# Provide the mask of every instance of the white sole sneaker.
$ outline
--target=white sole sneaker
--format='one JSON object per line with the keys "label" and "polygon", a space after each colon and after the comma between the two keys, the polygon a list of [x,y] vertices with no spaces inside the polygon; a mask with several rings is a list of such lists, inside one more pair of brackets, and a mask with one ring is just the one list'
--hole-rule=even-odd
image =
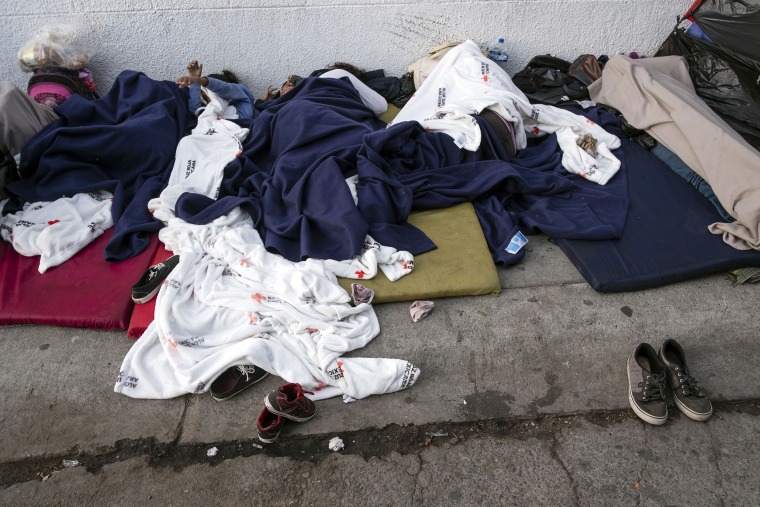
{"label": "white sole sneaker", "polygon": [[712,413],[712,407],[709,413],[698,413],[691,410],[676,397],[675,390],[673,396],[675,400],[677,408],[685,415],[689,418],[696,421],[706,421],[711,417]]}
{"label": "white sole sneaker", "polygon": [[638,407],[633,397],[631,386],[633,385],[631,380],[627,365],[626,366],[628,382],[628,395],[629,404],[638,417],[648,423],[654,425],[662,425],[666,423],[668,415],[666,411],[663,417],[656,417],[646,413]]}

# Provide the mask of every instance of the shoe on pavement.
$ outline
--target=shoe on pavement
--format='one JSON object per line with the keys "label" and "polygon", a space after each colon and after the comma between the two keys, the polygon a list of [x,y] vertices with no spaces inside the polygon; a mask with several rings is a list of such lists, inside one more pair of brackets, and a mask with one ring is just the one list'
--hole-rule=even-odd
{"label": "shoe on pavement", "polygon": [[257,432],[259,440],[265,443],[274,443],[279,437],[282,424],[282,420],[280,416],[271,412],[265,407],[260,414],[257,421]]}
{"label": "shoe on pavement", "polygon": [[219,377],[213,381],[209,389],[213,398],[218,401],[223,401],[232,397],[266,377],[269,373],[265,370],[251,365],[240,365],[226,369]]}
{"label": "shoe on pavement", "polygon": [[669,384],[673,391],[674,400],[679,410],[692,420],[705,421],[711,417],[712,413],[711,403],[705,392],[697,385],[697,380],[690,375],[684,352],[680,344],[675,339],[668,339],[662,345],[659,352],[660,359],[665,368]]}
{"label": "shoe on pavement", "polygon": [[168,259],[152,266],[145,272],[135,285],[132,286],[132,299],[134,303],[141,304],[148,302],[156,295],[160,288],[162,283],[167,277],[170,272],[175,268],[179,261],[179,255],[174,255]]}
{"label": "shoe on pavement", "polygon": [[666,386],[666,372],[654,348],[649,343],[641,343],[635,349],[627,361],[629,403],[637,416],[646,422],[655,425],[662,425],[668,420],[667,403],[664,395]]}
{"label": "shoe on pavement", "polygon": [[308,391],[304,391],[301,385],[296,383],[290,383],[284,385],[273,391],[265,398],[265,403],[266,407],[269,411],[282,417],[301,422],[311,419],[315,414],[316,408],[314,402],[305,397],[304,393],[313,394],[313,392]]}

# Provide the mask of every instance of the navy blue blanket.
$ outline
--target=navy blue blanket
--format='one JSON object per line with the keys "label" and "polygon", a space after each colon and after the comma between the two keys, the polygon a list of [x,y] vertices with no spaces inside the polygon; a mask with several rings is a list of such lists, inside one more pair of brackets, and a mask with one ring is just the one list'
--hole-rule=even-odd
{"label": "navy blue blanket", "polygon": [[24,202],[49,201],[77,193],[102,189],[114,193],[112,212],[116,231],[106,249],[106,259],[110,261],[122,260],[136,255],[148,245],[150,233],[158,230],[163,225],[149,214],[146,202],[159,195],[171,171],[177,144],[192,126],[192,119],[187,111],[187,90],[180,90],[173,82],[153,80],[141,73],[125,71],[118,76],[108,94],[95,102],[74,96],[55,109],[60,118],[38,133],[22,150],[21,180],[5,186],[12,197],[3,210],[3,214],[20,210]]}
{"label": "navy blue blanket", "polygon": [[[476,201],[481,222],[486,224],[490,244],[495,248],[509,241],[504,232],[520,227],[527,232],[548,231],[558,237],[608,239],[619,236],[625,221],[627,202],[624,177],[617,177],[605,187],[579,186],[580,178],[561,169],[561,156],[554,135],[526,150],[510,162],[498,159],[506,157],[495,136],[487,135],[482,149],[474,153],[458,149],[448,135],[427,132],[416,122],[401,123],[388,129],[361,103],[358,94],[348,80],[308,78],[283,97],[258,107],[241,157],[227,166],[219,198],[215,201],[195,194],[183,194],[177,204],[177,215],[191,223],[206,223],[240,205],[249,212],[267,247],[294,261],[312,258],[346,259],[358,254],[368,233],[381,243],[418,254],[435,247],[423,233],[405,222],[411,210],[445,207],[467,201]],[[344,179],[358,173],[358,209],[354,203]],[[495,251],[497,261],[508,264],[516,260]]]}
{"label": "navy blue blanket", "polygon": [[708,224],[723,221],[712,203],[653,154],[628,139],[621,139],[628,166],[626,174],[630,193],[630,209],[624,231],[618,239],[595,241],[579,239],[557,239],[556,242],[592,288],[600,292],[615,292],[648,289],[713,273],[752,266],[760,266],[760,252],[736,250],[723,242],[722,236],[708,232]]}

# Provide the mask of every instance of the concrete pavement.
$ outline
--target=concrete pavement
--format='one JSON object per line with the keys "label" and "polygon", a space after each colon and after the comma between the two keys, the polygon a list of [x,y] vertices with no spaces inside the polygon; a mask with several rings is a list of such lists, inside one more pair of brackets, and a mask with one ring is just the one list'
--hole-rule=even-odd
{"label": "concrete pavement", "polygon": [[[502,295],[440,299],[427,319],[415,324],[409,318],[407,302],[376,305],[382,334],[354,356],[406,358],[422,368],[422,376],[411,389],[345,404],[338,398],[317,402],[317,416],[307,423],[287,425],[277,443],[265,446],[257,442],[255,425],[265,394],[283,381],[272,376],[224,404],[207,395],[192,395],[164,401],[134,400],[111,391],[120,363],[132,342],[125,333],[33,326],[0,328],[0,503],[11,505],[109,505],[226,504],[233,502],[255,505],[760,505],[760,407],[760,373],[755,366],[760,348],[760,322],[755,319],[760,287],[732,284],[721,274],[646,291],[602,295],[592,290],[558,248],[543,237],[531,238],[524,263],[500,271]],[[715,416],[705,424],[690,421],[671,406],[672,419],[663,427],[647,426],[627,408],[625,362],[636,343],[647,341],[656,347],[669,337],[682,343],[694,374],[715,402]],[[340,454],[328,450],[327,442],[336,435],[346,442]],[[64,460],[78,460],[79,466],[64,468]]]}

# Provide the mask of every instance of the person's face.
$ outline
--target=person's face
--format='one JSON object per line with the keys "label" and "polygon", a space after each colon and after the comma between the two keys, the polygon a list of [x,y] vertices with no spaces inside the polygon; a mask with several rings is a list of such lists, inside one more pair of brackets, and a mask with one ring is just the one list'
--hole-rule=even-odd
{"label": "person's face", "polygon": [[288,78],[283,84],[280,91],[281,95],[286,93],[291,90],[294,86],[294,85],[291,81],[291,76],[288,76]]}
{"label": "person's face", "polygon": [[285,94],[293,88],[293,85],[288,81],[286,81],[282,86],[280,91],[281,95]]}

